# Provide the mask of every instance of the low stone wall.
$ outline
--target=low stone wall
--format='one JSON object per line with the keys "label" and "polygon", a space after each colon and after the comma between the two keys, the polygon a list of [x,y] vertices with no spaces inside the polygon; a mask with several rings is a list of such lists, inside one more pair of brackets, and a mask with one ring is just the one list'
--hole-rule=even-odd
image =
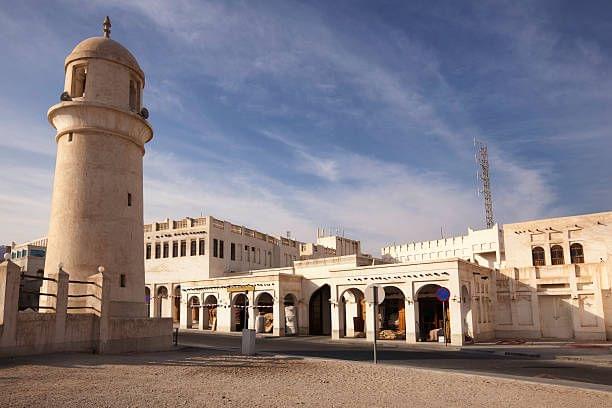
{"label": "low stone wall", "polygon": [[166,350],[172,347],[172,318],[112,318],[109,322],[110,339],[107,341],[104,353],[140,352],[151,351],[159,351]]}
{"label": "low stone wall", "polygon": [[68,286],[69,282],[68,274],[62,271],[47,278],[54,283],[49,287],[47,295],[52,298],[46,304],[44,313],[30,311],[18,312],[18,306],[20,271],[17,265],[9,261],[0,263],[0,357],[70,351],[75,352],[117,353],[167,350],[172,347],[172,318],[147,318],[133,317],[109,318],[109,282],[101,272],[90,277],[86,300],[80,307],[67,307],[70,299]]}

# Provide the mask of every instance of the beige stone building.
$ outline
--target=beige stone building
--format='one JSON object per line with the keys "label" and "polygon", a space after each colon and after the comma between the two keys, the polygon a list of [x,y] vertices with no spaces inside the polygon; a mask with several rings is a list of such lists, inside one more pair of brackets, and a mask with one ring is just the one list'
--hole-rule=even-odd
{"label": "beige stone building", "polygon": [[496,332],[499,337],[544,337],[598,340],[612,339],[612,305],[611,286],[612,270],[610,264],[612,249],[612,212],[537,220],[504,225],[506,266],[497,273]]}
{"label": "beige stone building", "polygon": [[504,262],[504,239],[502,229],[496,224],[488,229],[476,230],[469,228],[466,235],[442,238],[441,239],[386,246],[382,250],[383,259],[393,262],[425,261],[451,258],[455,257],[493,268],[499,268]]}
{"label": "beige stone building", "polygon": [[[275,335],[309,334],[314,335],[329,335],[333,338],[360,337],[373,338],[372,321],[373,306],[364,301],[366,286],[374,284],[384,288],[385,296],[378,315],[379,336],[409,342],[436,341],[445,336],[454,344],[498,338],[547,338],[593,340],[610,338],[612,312],[610,306],[610,271],[607,254],[611,251],[610,212],[587,215],[540,220],[481,230],[468,229],[468,235],[385,247],[381,250],[382,260],[357,253],[339,256],[330,252],[315,257],[313,249],[322,242],[334,242],[335,238],[318,239],[317,244],[299,244],[304,250],[292,264],[216,274],[212,277],[182,283],[174,298],[175,306],[182,327],[205,330],[236,331],[248,327]],[[439,302],[435,293],[441,287],[449,289],[451,295],[448,303]],[[152,296],[152,305],[165,301]]]}
{"label": "beige stone building", "polygon": [[19,310],[32,309],[37,310],[38,308],[40,289],[42,285],[42,281],[38,278],[44,276],[44,267],[46,252],[47,238],[40,238],[29,242],[18,244],[13,243],[11,247],[11,254],[10,259],[20,268],[22,275],[20,286],[19,301]]}
{"label": "beige stone building", "polygon": [[[145,236],[144,245],[146,276],[146,296],[149,301],[149,316],[173,317],[175,321],[179,321],[181,287],[190,283],[212,278],[223,278],[246,272],[252,273],[257,270],[291,267],[296,260],[360,253],[360,242],[343,237],[319,235],[317,243],[305,243],[284,237],[278,237],[212,217],[202,217],[156,222],[144,226]],[[150,302],[151,298],[159,299],[159,302]]]}

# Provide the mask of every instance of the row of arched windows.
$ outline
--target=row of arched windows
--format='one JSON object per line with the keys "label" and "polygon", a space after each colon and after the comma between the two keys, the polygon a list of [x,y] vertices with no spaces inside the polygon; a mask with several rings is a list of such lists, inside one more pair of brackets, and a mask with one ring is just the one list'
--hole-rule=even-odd
{"label": "row of arched windows", "polygon": [[[570,245],[570,256],[572,264],[584,263],[584,257],[583,246],[577,242]],[[565,264],[563,247],[560,245],[554,245],[550,248],[551,262],[552,265],[560,265]],[[534,266],[542,266],[546,265],[544,248],[537,246],[532,249],[532,260]]]}

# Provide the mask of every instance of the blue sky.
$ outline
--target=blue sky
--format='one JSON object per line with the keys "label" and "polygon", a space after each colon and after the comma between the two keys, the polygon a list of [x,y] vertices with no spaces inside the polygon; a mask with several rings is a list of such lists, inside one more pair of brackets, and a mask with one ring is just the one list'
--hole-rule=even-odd
{"label": "blue sky", "polygon": [[495,216],[502,223],[532,218],[607,210],[611,209],[612,95],[612,3],[606,2],[540,1],[409,2],[401,1],[299,2],[283,1],[63,1],[0,1],[0,75],[3,91],[0,97],[0,157],[4,188],[0,190],[0,242],[29,240],[47,233],[55,150],[52,129],[46,121],[46,110],[57,102],[63,86],[63,59],[80,40],[100,34],[104,15],[112,17],[112,37],[133,52],[147,76],[144,99],[156,134],[145,155],[145,221],[208,214],[276,234],[290,230],[299,240],[313,240],[317,226],[341,226],[349,236],[363,240],[365,248],[376,253],[383,244],[440,237],[441,226],[447,235],[484,226],[483,204],[476,193],[473,137],[489,144]]}

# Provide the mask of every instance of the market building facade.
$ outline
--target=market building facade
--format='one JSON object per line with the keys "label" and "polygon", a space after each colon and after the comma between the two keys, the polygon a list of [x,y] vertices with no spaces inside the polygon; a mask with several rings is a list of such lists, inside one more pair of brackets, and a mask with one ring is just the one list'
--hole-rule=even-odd
{"label": "market building facade", "polygon": [[[198,268],[199,274],[189,275],[189,280],[175,279],[168,283],[147,264],[147,293],[150,297],[149,309],[152,316],[172,312],[182,328],[228,332],[249,328],[272,335],[327,335],[334,339],[357,337],[373,340],[373,306],[365,301],[365,288],[373,284],[384,288],[385,301],[380,305],[377,320],[379,338],[401,340],[410,343],[447,340],[454,344],[505,338],[549,338],[585,340],[601,340],[612,337],[612,308],[610,302],[610,269],[608,260],[612,245],[612,212],[531,221],[476,231],[470,229],[466,236],[383,247],[381,259],[359,253],[337,256],[330,247],[317,258],[299,250],[334,241],[333,237],[323,240],[318,235],[316,244],[295,243],[289,264],[263,264],[259,267],[210,273],[204,278],[205,268]],[[439,302],[435,293],[442,286],[452,293],[448,302]],[[172,276],[185,276],[186,271],[170,268],[173,261],[170,257],[165,267]],[[175,297],[154,295],[161,285],[164,295],[173,287]]]}

